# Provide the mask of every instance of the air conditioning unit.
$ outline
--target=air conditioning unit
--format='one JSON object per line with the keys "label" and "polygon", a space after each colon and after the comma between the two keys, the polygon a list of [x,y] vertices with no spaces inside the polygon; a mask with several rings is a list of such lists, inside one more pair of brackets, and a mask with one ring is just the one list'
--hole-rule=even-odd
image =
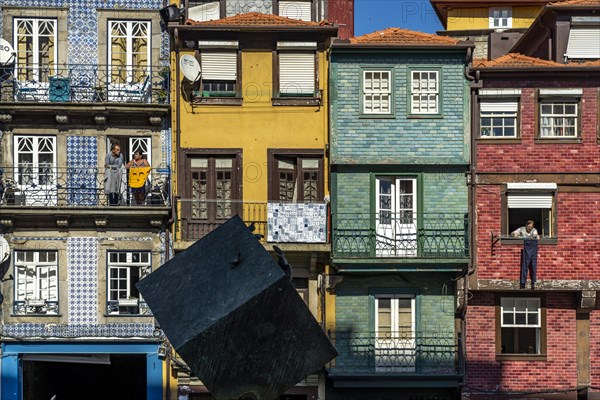
{"label": "air conditioning unit", "polygon": [[26,299],[26,306],[31,307],[38,307],[45,306],[46,304],[46,300],[42,299]]}

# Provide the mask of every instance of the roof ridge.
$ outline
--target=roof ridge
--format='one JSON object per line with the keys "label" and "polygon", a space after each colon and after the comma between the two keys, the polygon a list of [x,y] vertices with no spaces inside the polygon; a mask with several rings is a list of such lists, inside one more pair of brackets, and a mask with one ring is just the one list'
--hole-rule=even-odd
{"label": "roof ridge", "polygon": [[351,38],[350,37],[350,42],[354,44],[367,43],[380,43],[392,45],[397,44],[411,44],[415,45],[424,44],[457,44],[459,40],[445,36],[410,30],[405,28],[393,27],[389,27],[387,28]]}
{"label": "roof ridge", "polygon": [[217,26],[221,25],[226,26],[230,25],[237,26],[283,26],[287,25],[294,26],[324,26],[333,25],[329,22],[325,20],[317,22],[300,20],[276,15],[257,12],[252,12],[248,13],[238,14],[223,18],[205,21],[197,21],[188,19],[185,24],[194,25]]}
{"label": "roof ridge", "polygon": [[564,64],[553,61],[528,56],[518,53],[508,53],[493,60],[479,59],[474,59],[472,64],[474,68],[481,67],[485,68],[502,67],[558,67],[581,66],[591,66],[600,65],[600,61],[590,61],[583,63],[576,63]]}

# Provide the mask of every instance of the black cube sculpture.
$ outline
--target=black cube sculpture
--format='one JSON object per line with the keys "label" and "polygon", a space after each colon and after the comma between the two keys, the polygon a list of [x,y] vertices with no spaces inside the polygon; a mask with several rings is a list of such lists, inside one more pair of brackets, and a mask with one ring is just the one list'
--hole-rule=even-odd
{"label": "black cube sculpture", "polygon": [[173,347],[217,400],[236,400],[242,398],[253,398],[259,400],[273,400],[310,374],[318,370],[338,354],[288,278],[239,217],[235,216],[168,262],[137,284],[138,288]]}

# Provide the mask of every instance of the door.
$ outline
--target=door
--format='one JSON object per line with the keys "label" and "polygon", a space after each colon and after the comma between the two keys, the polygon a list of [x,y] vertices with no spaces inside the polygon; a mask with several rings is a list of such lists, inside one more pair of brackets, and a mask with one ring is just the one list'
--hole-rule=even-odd
{"label": "door", "polygon": [[376,372],[395,373],[414,373],[416,368],[415,311],[415,297],[411,295],[382,295],[375,297],[375,366]]}
{"label": "door", "polygon": [[415,257],[417,253],[417,184],[416,177],[393,177],[381,176],[376,178],[376,215],[375,219],[376,229],[376,255],[384,257]]}
{"label": "door", "polygon": [[223,223],[235,214],[241,214],[241,189],[238,177],[239,164],[238,159],[235,155],[197,156],[188,158],[188,183],[184,189],[187,198],[182,201],[185,212],[184,236],[189,240],[199,239]]}
{"label": "door", "polygon": [[57,203],[57,188],[56,147],[56,137],[52,136],[15,136],[14,158],[15,162],[15,174],[14,178],[17,185],[18,192],[15,201],[26,205],[39,206],[55,206]]}

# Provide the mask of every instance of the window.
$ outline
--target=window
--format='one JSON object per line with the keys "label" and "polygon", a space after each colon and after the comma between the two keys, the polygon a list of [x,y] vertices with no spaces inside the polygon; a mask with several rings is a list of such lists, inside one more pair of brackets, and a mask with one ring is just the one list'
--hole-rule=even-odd
{"label": "window", "polygon": [[279,0],[278,5],[279,10],[278,12],[279,16],[306,21],[313,21],[312,12],[312,0]]}
{"label": "window", "polygon": [[438,71],[412,71],[411,76],[411,114],[439,114],[439,75]]}
{"label": "window", "polygon": [[202,79],[201,83],[202,97],[235,97],[237,92],[238,70],[238,52],[235,50],[202,50],[200,53],[202,73]]}
{"label": "window", "polygon": [[281,51],[279,54],[279,88],[278,95],[282,97],[315,97],[316,79],[316,74],[315,51]]}
{"label": "window", "polygon": [[192,240],[196,240],[202,237],[234,215],[241,214],[242,183],[240,170],[241,162],[241,152],[237,154],[232,154],[225,151],[221,155],[211,150],[211,154],[205,154],[201,152],[193,154],[188,154],[186,176],[186,183],[183,189],[186,198],[182,203],[184,217],[183,236]]}
{"label": "window", "polygon": [[125,251],[108,251],[107,302],[107,314],[149,314],[150,310],[143,300],[135,285],[140,280],[147,276],[151,271],[151,261],[150,252],[146,251],[127,252]]}
{"label": "window", "polygon": [[504,29],[512,27],[512,7],[491,7],[489,10],[489,29]]}
{"label": "window", "polygon": [[17,135],[14,139],[15,181],[22,198],[26,205],[55,205],[57,200],[56,187],[56,137],[52,136],[23,136]]}
{"label": "window", "polygon": [[304,303],[308,305],[309,289],[308,278],[294,278],[293,277],[292,282],[298,293],[304,302]]}
{"label": "window", "polygon": [[375,202],[376,212],[375,220],[376,230],[376,255],[382,257],[417,257],[417,177],[411,176],[377,176],[375,184],[376,196]]}
{"label": "window", "polygon": [[275,150],[270,150],[270,154],[269,158],[270,164],[270,200],[282,202],[319,202],[323,201],[324,195],[324,171],[323,158],[322,154],[314,153],[300,154],[277,154]]}
{"label": "window", "polygon": [[19,315],[26,314],[58,314],[58,285],[57,276],[58,272],[57,251],[15,251],[15,292],[14,313]]}
{"label": "window", "polygon": [[538,355],[546,353],[545,342],[545,310],[542,305],[542,299],[537,297],[500,297],[499,315],[500,319],[497,335],[496,352],[500,355]]}
{"label": "window", "polygon": [[376,295],[375,302],[375,363],[377,372],[415,372],[416,362],[415,309],[415,295],[383,295]]}
{"label": "window", "polygon": [[556,220],[555,195],[557,188],[556,183],[509,183],[507,186],[506,197],[507,211],[504,235],[508,235],[515,230],[525,225],[528,220],[533,220],[539,235],[543,238],[549,238],[556,237]]}
{"label": "window", "polygon": [[517,138],[517,126],[518,102],[514,101],[491,101],[485,100],[480,103],[480,137],[485,138]]}
{"label": "window", "polygon": [[187,4],[188,6],[188,14],[187,18],[196,21],[200,22],[220,19],[220,14],[221,2],[218,0],[188,0]]}
{"label": "window", "polygon": [[[109,66],[108,65],[110,83],[121,85],[138,85],[140,90],[147,85],[150,78],[149,71],[151,60],[151,49],[150,45],[151,29],[151,21],[130,21],[108,20]],[[131,92],[134,88],[128,88]]]}
{"label": "window", "polygon": [[570,100],[566,101],[560,100],[543,101],[540,105],[540,138],[574,138],[578,137],[578,104],[576,100]]}
{"label": "window", "polygon": [[596,16],[573,16],[571,19],[571,25],[568,42],[567,49],[565,56],[566,59],[596,59],[600,58],[600,17]]}
{"label": "window", "polygon": [[391,71],[363,71],[363,114],[390,114],[392,111]]}
{"label": "window", "polygon": [[56,73],[57,65],[57,19],[35,18],[14,18],[14,47],[16,52],[17,74],[19,81],[25,81],[48,82],[48,78]]}

